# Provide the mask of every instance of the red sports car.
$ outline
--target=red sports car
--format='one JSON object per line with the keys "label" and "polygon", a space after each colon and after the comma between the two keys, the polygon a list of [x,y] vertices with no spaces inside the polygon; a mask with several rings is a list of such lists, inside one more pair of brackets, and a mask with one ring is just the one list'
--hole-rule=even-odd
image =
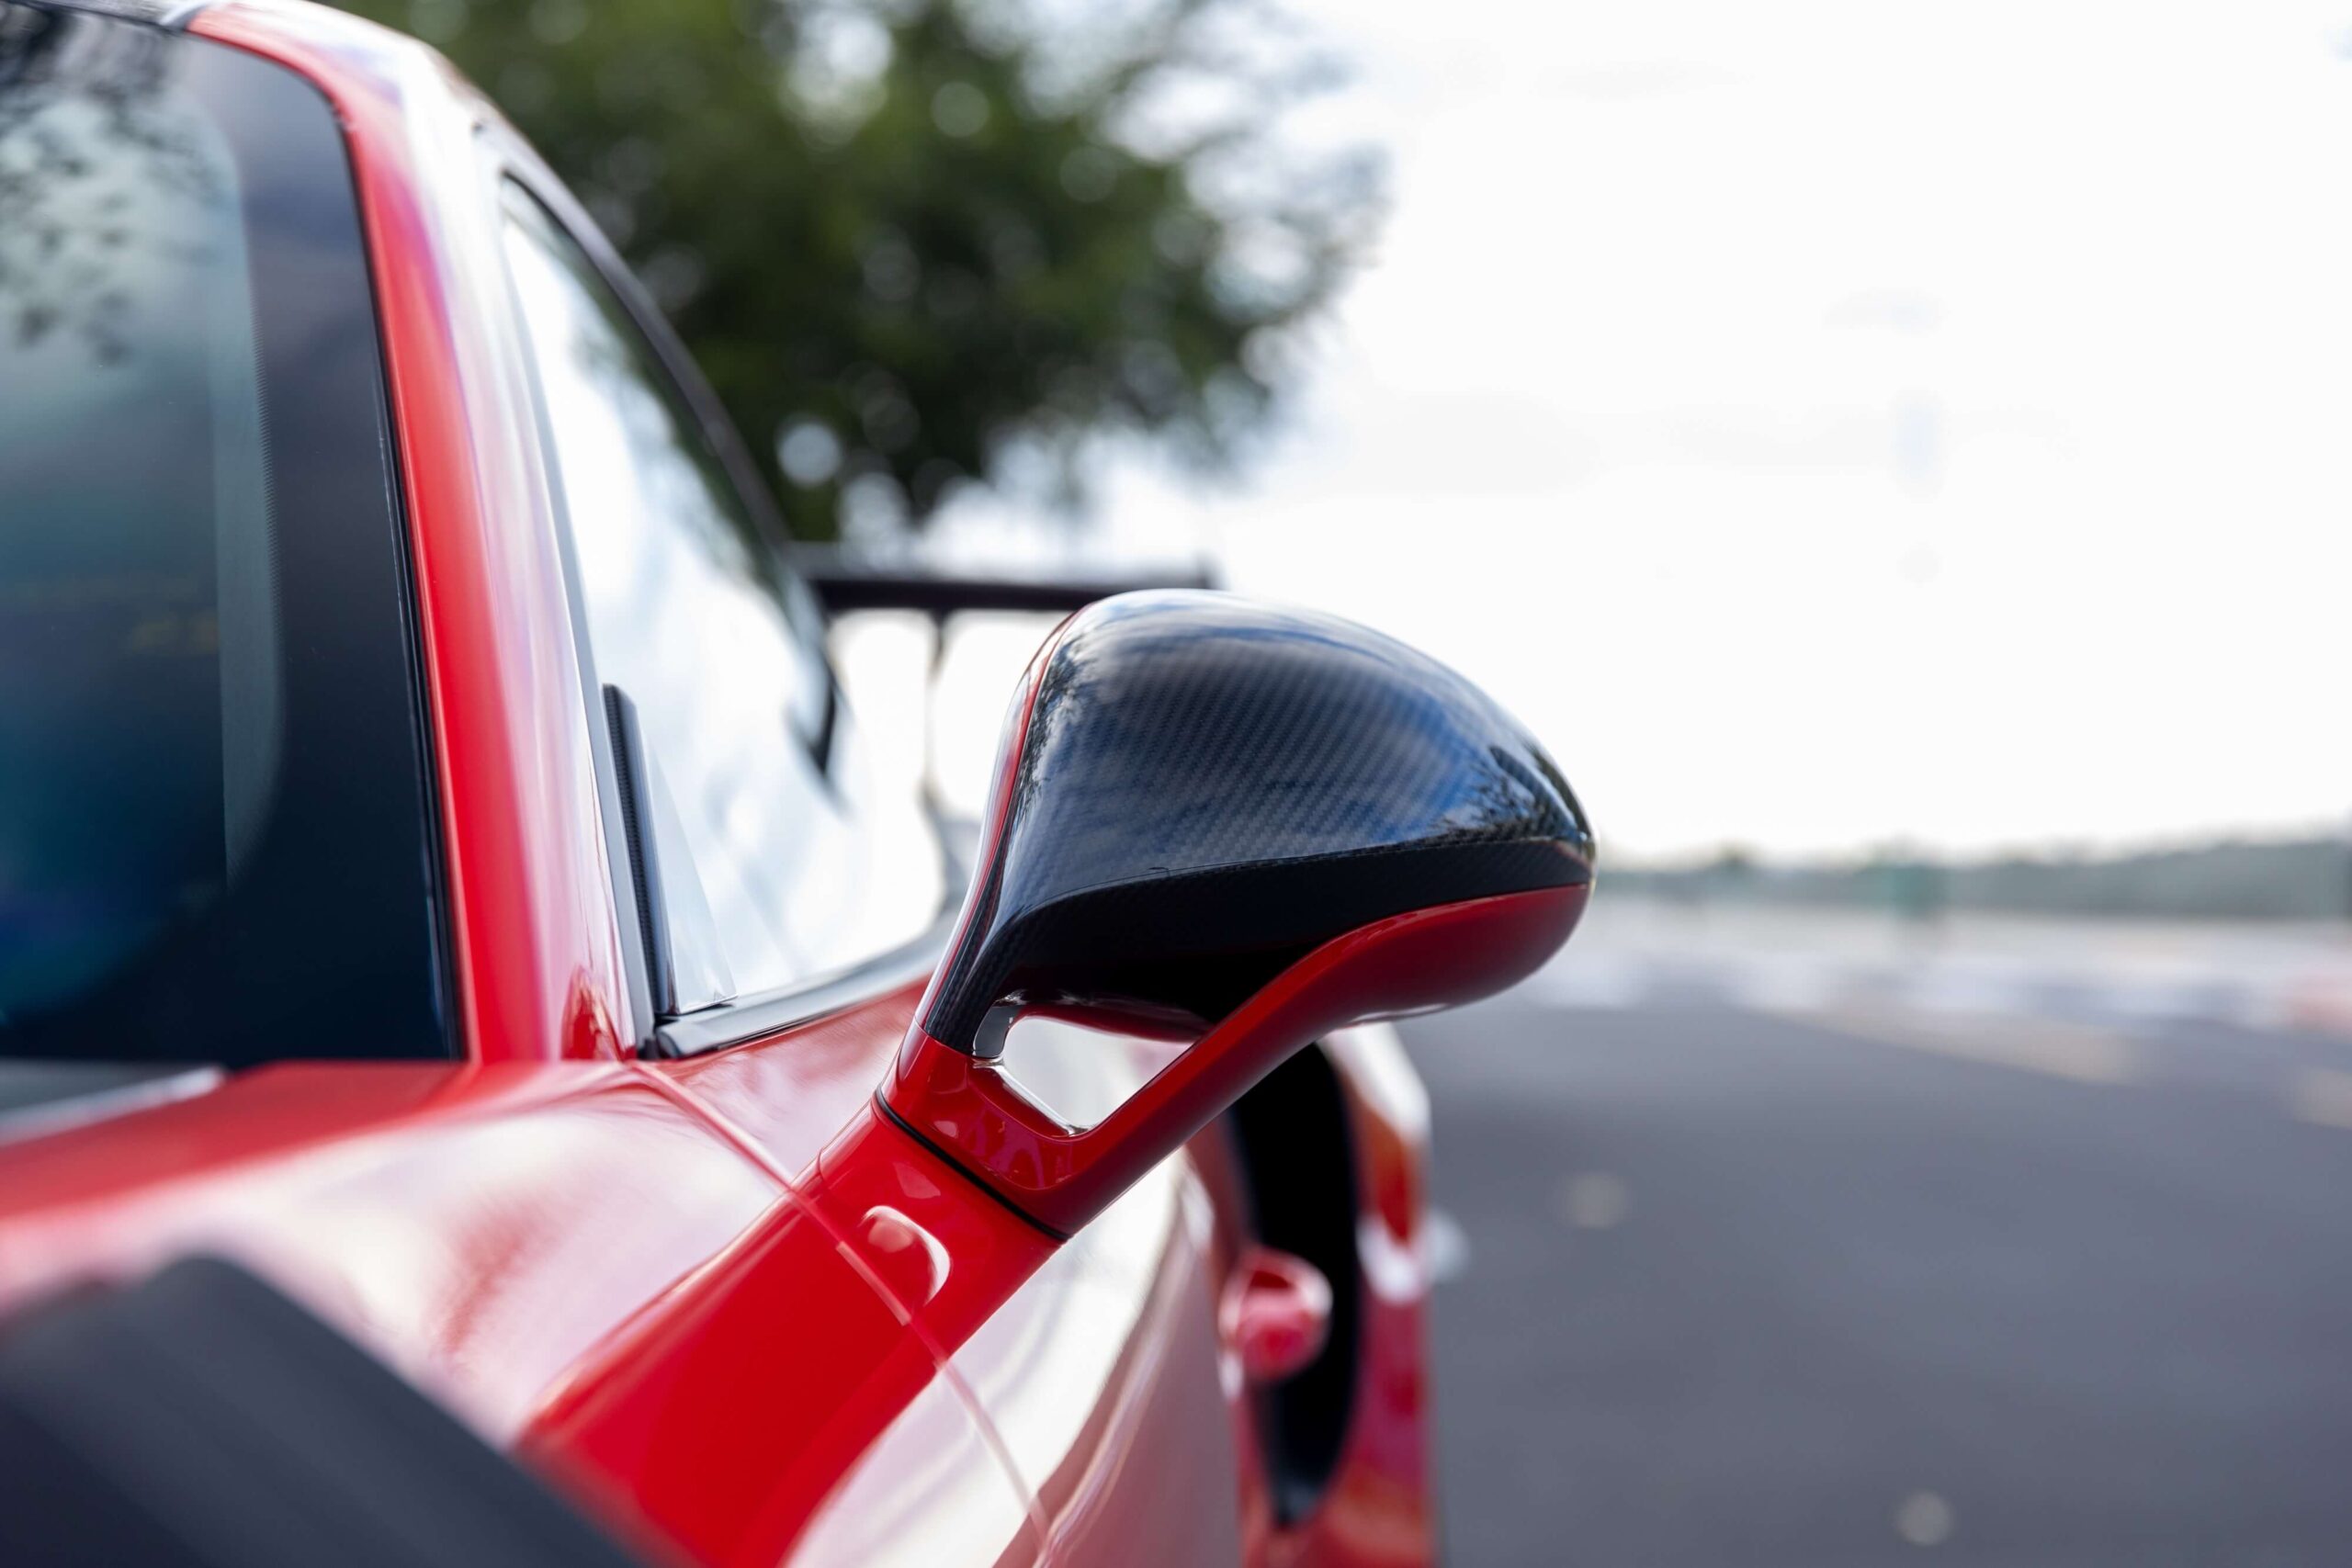
{"label": "red sports car", "polygon": [[[825,610],[695,369],[577,205],[482,98],[421,44],[299,0],[0,2],[0,1558],[11,1563],[1419,1564],[1437,1551],[1428,1450],[1423,1095],[1384,1018],[1491,993],[1565,942],[1590,888],[1590,833],[1562,775],[1530,736],[1458,675],[1363,627],[1206,592],[1130,592],[1077,609],[1044,644],[1011,703],[988,817],[968,853],[872,769],[824,655]],[[954,607],[990,590],[834,579],[835,602]]]}

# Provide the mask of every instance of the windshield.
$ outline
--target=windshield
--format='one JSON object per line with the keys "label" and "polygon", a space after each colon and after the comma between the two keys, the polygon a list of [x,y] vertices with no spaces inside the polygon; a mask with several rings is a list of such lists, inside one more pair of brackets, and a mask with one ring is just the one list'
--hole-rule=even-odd
{"label": "windshield", "polygon": [[441,1054],[424,775],[372,310],[349,173],[329,106],[292,73],[232,50],[105,17],[50,13],[0,1],[0,1055],[253,1061],[295,1056]]}

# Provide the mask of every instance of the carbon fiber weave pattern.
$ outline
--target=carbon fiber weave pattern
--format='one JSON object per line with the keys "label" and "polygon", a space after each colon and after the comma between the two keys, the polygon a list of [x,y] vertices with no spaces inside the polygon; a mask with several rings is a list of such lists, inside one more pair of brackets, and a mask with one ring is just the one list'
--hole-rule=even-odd
{"label": "carbon fiber weave pattern", "polygon": [[1219,1017],[1303,949],[1387,915],[1450,901],[1588,880],[1592,849],[1589,825],[1566,780],[1534,739],[1467,680],[1399,642],[1338,618],[1207,592],[1157,592],[1117,596],[1084,610],[1066,630],[1039,681],[1004,820],[976,912],[927,1022],[935,1039],[970,1042],[988,1010],[1009,997],[1105,1001]]}

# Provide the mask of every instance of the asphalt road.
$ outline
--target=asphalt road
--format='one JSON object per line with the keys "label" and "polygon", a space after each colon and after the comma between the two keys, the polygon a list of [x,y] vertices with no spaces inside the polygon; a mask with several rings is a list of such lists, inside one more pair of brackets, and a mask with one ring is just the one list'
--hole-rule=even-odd
{"label": "asphalt road", "polygon": [[1784,1015],[1702,1005],[1570,1011],[1509,998],[1406,1029],[1435,1106],[1438,1200],[1467,1240],[1461,1272],[1438,1295],[1439,1423],[1448,1548],[1457,1568],[1521,1563],[1766,1568],[1854,1564],[2263,1565],[2352,1563],[2352,1043],[2188,1022],[2113,1030],[2020,1020]]}

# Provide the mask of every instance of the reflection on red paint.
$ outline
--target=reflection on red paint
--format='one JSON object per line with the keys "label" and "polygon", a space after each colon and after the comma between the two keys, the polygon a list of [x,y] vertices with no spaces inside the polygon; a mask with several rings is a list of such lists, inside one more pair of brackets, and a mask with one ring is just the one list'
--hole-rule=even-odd
{"label": "reflection on red paint", "polygon": [[1306,1369],[1321,1352],[1329,1337],[1333,1300],[1330,1284],[1319,1269],[1295,1256],[1261,1245],[1247,1248],[1226,1281],[1219,1306],[1219,1330],[1250,1380],[1260,1384],[1276,1383]]}

